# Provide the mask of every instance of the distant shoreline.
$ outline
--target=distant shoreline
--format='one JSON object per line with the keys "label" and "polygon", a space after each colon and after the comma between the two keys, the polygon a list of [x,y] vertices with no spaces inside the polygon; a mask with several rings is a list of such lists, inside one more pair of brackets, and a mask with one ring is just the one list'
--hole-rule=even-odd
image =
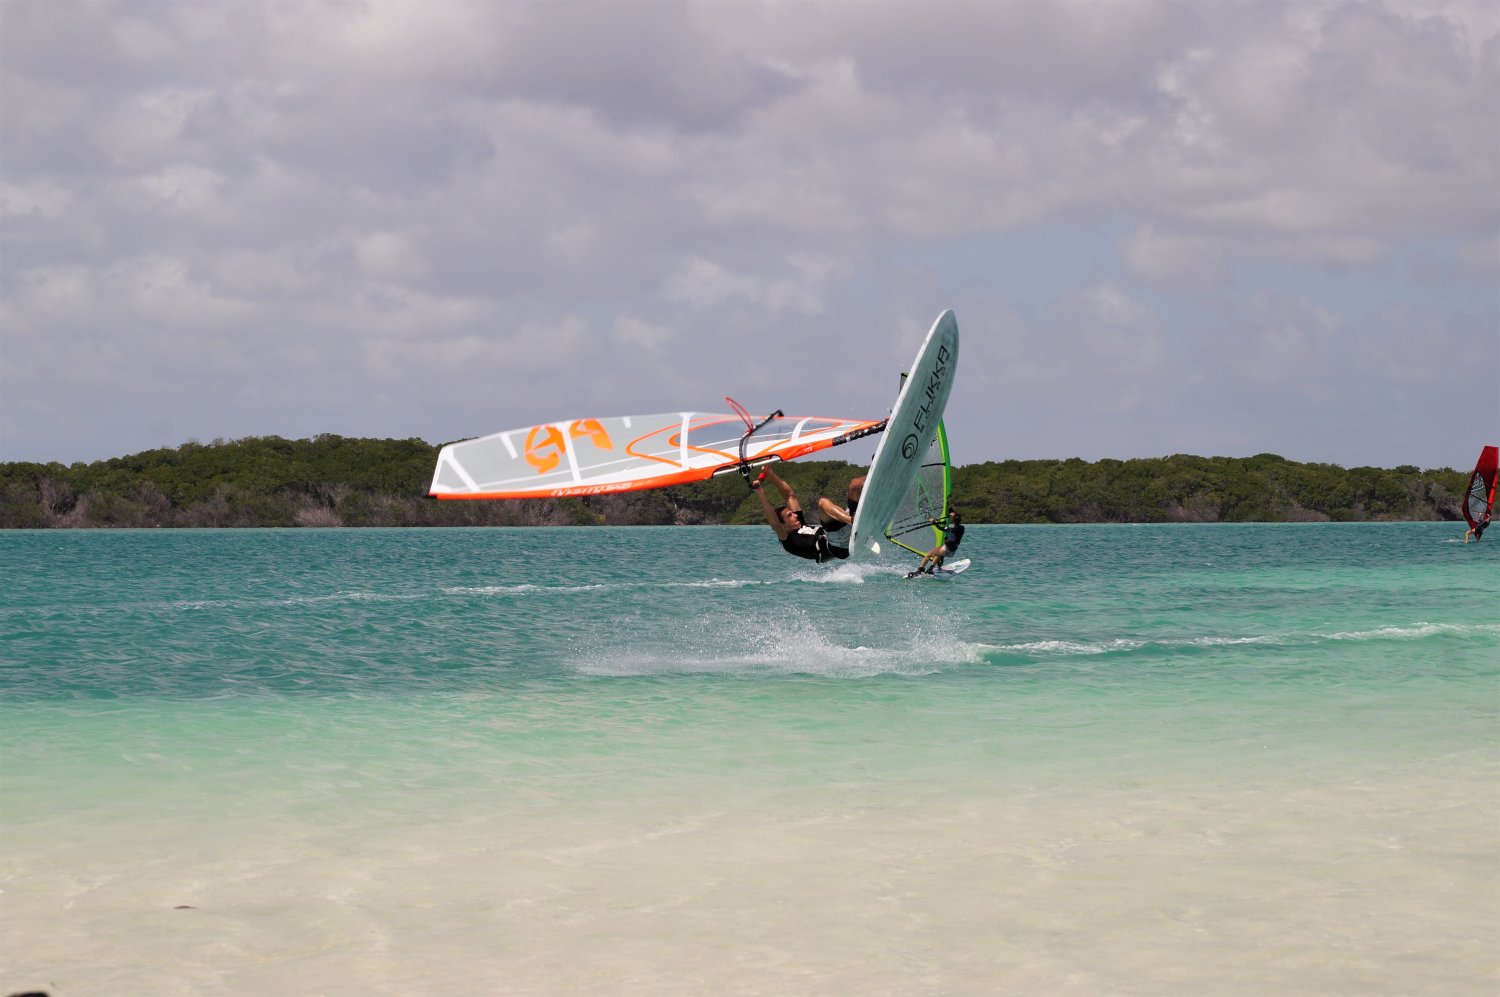
{"label": "distant shoreline", "polygon": [[[438,501],[425,495],[439,448],[418,439],[364,439],[324,435],[304,440],[258,437],[156,450],[85,464],[0,463],[0,529],[94,528],[691,525],[747,525],[760,522],[760,512],[741,481],[731,476],[674,488],[572,499],[508,501]],[[1465,475],[1451,469],[1380,468],[1298,463],[1270,453],[1238,459],[1177,454],[1170,457],[1087,462],[1080,459],[987,462],[953,467],[953,499],[969,524],[1037,524],[1460,521]],[[804,461],[782,465],[782,475],[804,499],[842,493],[850,476],[863,470],[843,461]]]}

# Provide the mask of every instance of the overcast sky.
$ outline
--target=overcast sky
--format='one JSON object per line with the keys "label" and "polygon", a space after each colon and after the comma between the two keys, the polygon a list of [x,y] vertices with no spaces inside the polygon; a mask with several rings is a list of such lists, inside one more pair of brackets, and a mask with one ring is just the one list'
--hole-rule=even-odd
{"label": "overcast sky", "polygon": [[235,2],[0,0],[0,460],[93,460],[216,437],[337,435],[452,440],[559,418],[724,408],[727,394],[754,412],[883,417],[923,335],[943,308],[955,309],[963,341],[948,421],[956,461],[1277,453],[1308,462],[1466,468],[1500,426],[1500,4],[1476,2],[757,3]]}

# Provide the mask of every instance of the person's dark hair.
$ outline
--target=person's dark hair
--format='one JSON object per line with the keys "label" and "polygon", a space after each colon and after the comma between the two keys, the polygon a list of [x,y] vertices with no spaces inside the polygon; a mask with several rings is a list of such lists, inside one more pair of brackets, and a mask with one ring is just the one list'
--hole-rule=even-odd
{"label": "person's dark hair", "polygon": [[958,524],[962,522],[962,515],[957,511],[951,511],[949,517],[950,523]]}

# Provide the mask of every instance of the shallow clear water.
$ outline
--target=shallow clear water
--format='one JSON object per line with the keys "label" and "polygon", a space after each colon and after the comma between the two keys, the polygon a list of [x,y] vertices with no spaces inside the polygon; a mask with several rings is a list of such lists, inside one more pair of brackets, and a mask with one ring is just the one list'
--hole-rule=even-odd
{"label": "shallow clear water", "polygon": [[1500,542],[1463,545],[1453,524],[970,527],[963,550],[975,567],[954,580],[907,579],[896,557],[823,568],[785,556],[765,528],[0,532],[0,989],[67,993],[938,992],[1493,993],[1500,979]]}

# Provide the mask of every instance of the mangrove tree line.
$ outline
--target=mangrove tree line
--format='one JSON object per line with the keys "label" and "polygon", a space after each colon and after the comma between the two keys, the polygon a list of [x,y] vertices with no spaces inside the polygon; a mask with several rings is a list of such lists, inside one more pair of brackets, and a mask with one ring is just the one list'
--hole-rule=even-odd
{"label": "mangrove tree line", "polygon": [[[324,435],[302,440],[258,437],[158,449],[107,460],[75,464],[15,462],[0,464],[0,528],[119,527],[463,526],[738,524],[760,522],[758,506],[737,474],[681,488],[577,499],[510,502],[436,501],[425,496],[438,448],[419,439],[364,439]],[[1450,469],[1346,467],[1290,461],[1271,453],[1239,458],[1178,455],[1157,458],[1087,462],[1080,459],[988,462],[953,468],[955,501],[970,523],[1199,522],[1417,520],[1458,520],[1465,475]],[[783,466],[780,473],[804,496],[842,496],[848,479],[863,470],[842,461],[802,461]]]}

